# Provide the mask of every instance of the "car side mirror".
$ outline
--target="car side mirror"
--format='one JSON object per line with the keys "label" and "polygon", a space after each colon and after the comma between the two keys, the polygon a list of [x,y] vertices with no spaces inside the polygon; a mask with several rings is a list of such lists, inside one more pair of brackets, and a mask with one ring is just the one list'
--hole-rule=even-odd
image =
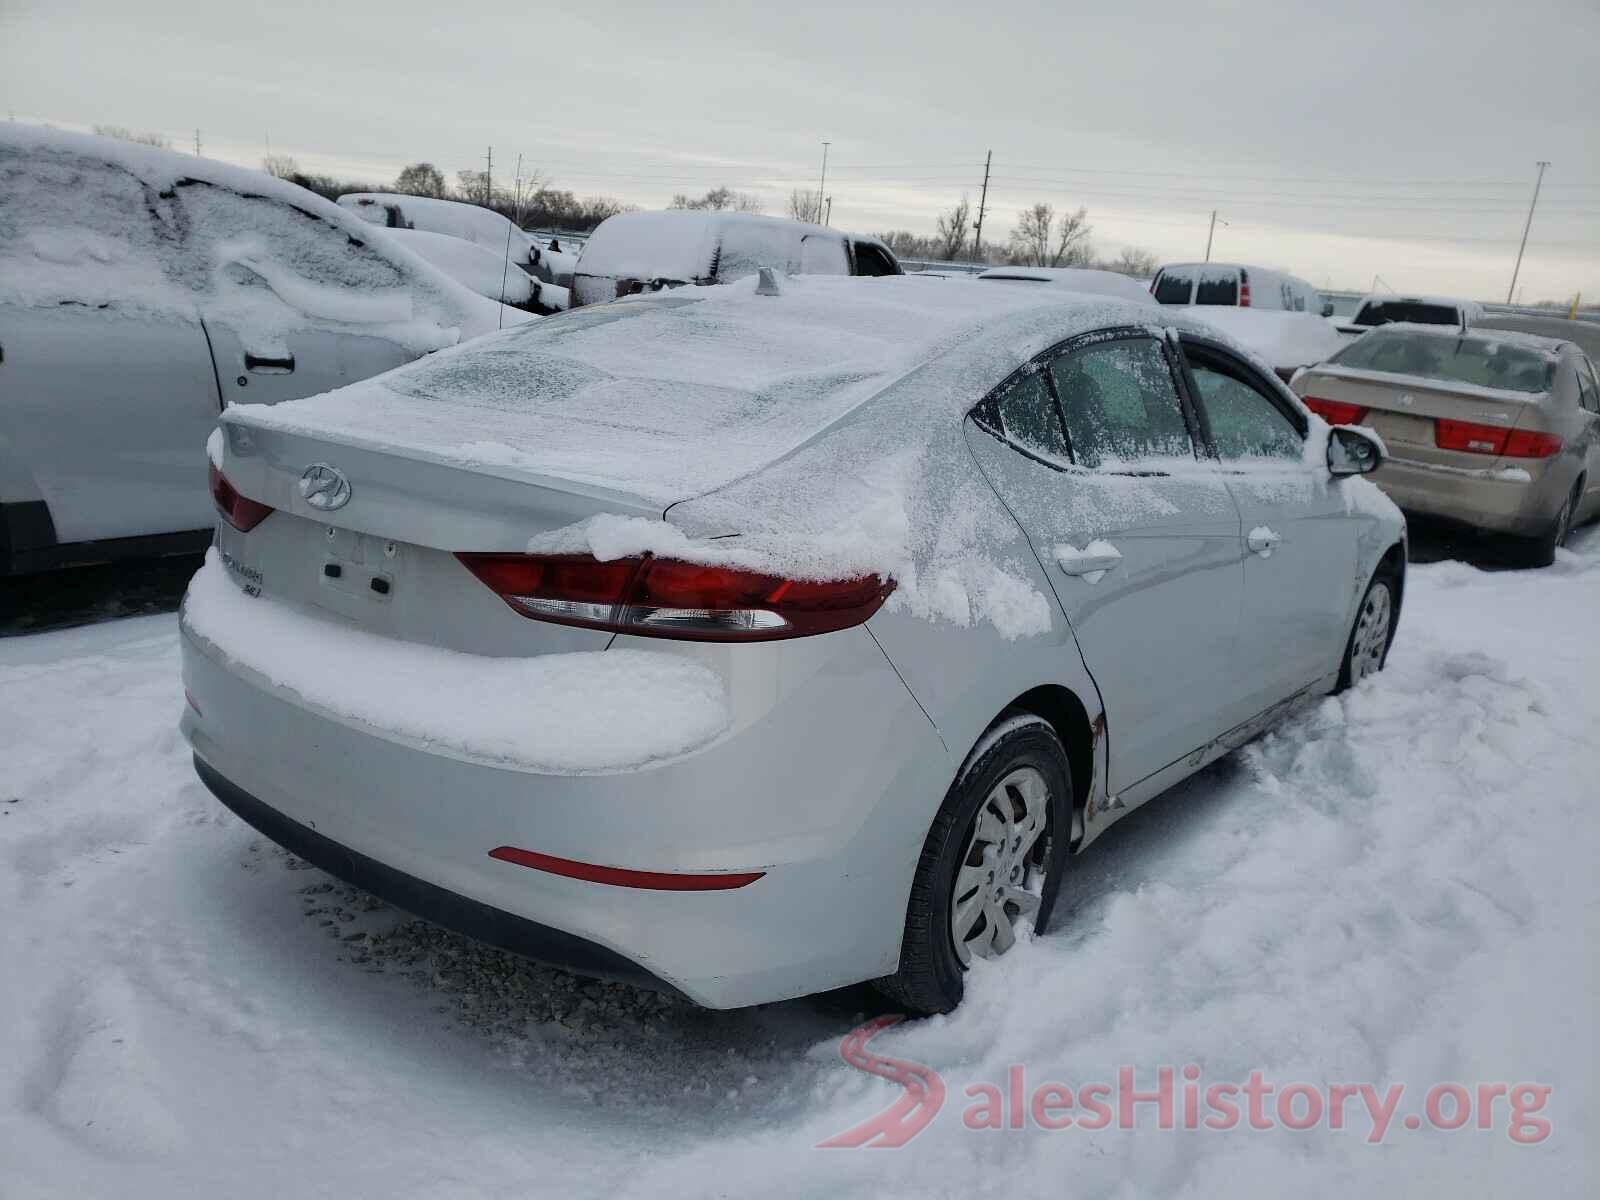
{"label": "car side mirror", "polygon": [[1334,477],[1368,474],[1377,469],[1387,456],[1386,447],[1376,434],[1366,429],[1342,425],[1331,428],[1327,449],[1327,467]]}
{"label": "car side mirror", "polygon": [[1324,302],[1321,309],[1321,316],[1325,318],[1333,316],[1335,312],[1335,306],[1330,302]]}

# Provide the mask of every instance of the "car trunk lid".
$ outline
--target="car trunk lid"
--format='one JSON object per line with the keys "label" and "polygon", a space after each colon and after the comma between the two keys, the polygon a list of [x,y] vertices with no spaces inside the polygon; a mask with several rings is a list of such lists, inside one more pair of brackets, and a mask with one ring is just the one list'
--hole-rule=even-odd
{"label": "car trunk lid", "polygon": [[[1306,370],[1295,382],[1295,390],[1320,415],[1345,417],[1344,408],[1361,410],[1352,421],[1375,429],[1395,456],[1429,463],[1467,468],[1488,468],[1497,461],[1496,439],[1487,436],[1470,451],[1449,449],[1441,445],[1440,423],[1508,432],[1536,410],[1542,395],[1327,365]],[[1447,433],[1443,440],[1447,446],[1452,439]]]}

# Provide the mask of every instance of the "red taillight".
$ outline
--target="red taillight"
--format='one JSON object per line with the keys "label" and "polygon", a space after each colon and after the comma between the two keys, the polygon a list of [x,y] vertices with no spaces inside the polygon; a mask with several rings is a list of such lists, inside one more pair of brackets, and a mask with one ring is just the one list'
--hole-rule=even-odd
{"label": "red taillight", "polygon": [[501,861],[584,881],[650,890],[685,891],[731,890],[746,886],[765,875],[759,871],[702,873],[660,872],[601,866],[547,855],[510,846],[501,846],[488,851],[489,856]]}
{"label": "red taillight", "polygon": [[833,631],[862,623],[877,611],[895,586],[875,576],[832,582],[794,580],[755,572],[649,557],[601,561],[583,555],[529,555],[462,553],[458,559],[518,613],[537,619],[640,635],[714,641],[744,641],[786,638]]}
{"label": "red taillight", "polygon": [[1522,430],[1512,430],[1507,438],[1503,452],[1504,456],[1518,458],[1547,458],[1559,453],[1563,446],[1563,440],[1557,435],[1548,433]]}
{"label": "red taillight", "polygon": [[271,507],[242,496],[221,473],[214,464],[208,463],[208,471],[210,490],[219,513],[230,525],[242,532],[250,531],[274,511]]}
{"label": "red taillight", "polygon": [[1504,451],[1508,433],[1505,428],[1471,422],[1440,418],[1435,421],[1435,443],[1438,448],[1454,451],[1492,455],[1499,455]]}
{"label": "red taillight", "polygon": [[1359,423],[1366,411],[1362,406],[1346,402],[1334,401],[1311,396],[1304,396],[1301,401],[1307,408],[1321,417],[1330,425],[1346,425]]}

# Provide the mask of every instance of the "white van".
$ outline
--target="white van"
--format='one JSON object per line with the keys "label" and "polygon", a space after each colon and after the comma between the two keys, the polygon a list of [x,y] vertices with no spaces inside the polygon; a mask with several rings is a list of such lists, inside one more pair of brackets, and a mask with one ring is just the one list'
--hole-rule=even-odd
{"label": "white van", "polygon": [[1315,287],[1306,281],[1286,273],[1255,266],[1214,262],[1172,264],[1160,268],[1152,282],[1151,293],[1160,304],[1244,307],[1313,313],[1325,317],[1331,315],[1331,306],[1326,306]]}

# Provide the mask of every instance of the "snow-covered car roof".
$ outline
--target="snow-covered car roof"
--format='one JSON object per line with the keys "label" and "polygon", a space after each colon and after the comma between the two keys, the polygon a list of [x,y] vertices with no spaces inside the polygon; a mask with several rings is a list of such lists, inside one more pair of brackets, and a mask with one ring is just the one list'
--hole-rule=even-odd
{"label": "snow-covered car roof", "polygon": [[1129,277],[1115,272],[1083,268],[1020,267],[1008,266],[992,268],[977,275],[978,280],[1042,282],[1077,293],[1112,296],[1155,307],[1156,303],[1146,287]]}
{"label": "snow-covered car roof", "polygon": [[107,302],[126,312],[206,317],[230,324],[253,344],[270,345],[293,329],[334,327],[389,338],[421,354],[529,317],[474,294],[408,250],[368,237],[369,226],[333,204],[298,186],[252,170],[132,142],[5,122],[0,125],[0,302],[42,307]]}

